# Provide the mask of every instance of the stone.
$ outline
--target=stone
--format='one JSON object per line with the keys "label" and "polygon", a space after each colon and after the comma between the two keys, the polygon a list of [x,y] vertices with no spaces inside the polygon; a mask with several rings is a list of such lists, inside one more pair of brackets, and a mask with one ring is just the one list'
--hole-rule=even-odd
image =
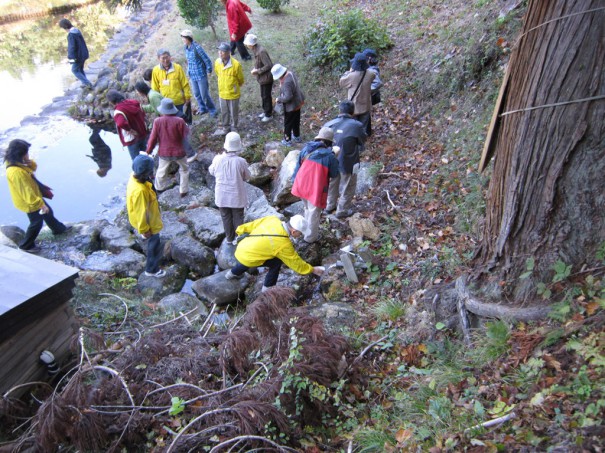
{"label": "stone", "polygon": [[0,226],[0,244],[11,247],[15,247],[22,240],[25,233],[22,229],[16,226],[8,225]]}
{"label": "stone", "polygon": [[237,264],[234,254],[236,247],[235,245],[231,244],[224,240],[219,248],[217,252],[216,258],[218,266],[221,270],[227,269],[231,268]]}
{"label": "stone", "polygon": [[350,282],[354,283],[358,283],[358,278],[354,268],[353,262],[350,255],[347,253],[340,253],[340,259],[342,263],[347,277]]}
{"label": "stone", "polygon": [[125,249],[116,254],[107,251],[98,251],[93,253],[87,257],[80,267],[84,270],[112,273],[119,277],[137,277],[144,269],[146,259],[144,255],[131,249]]}
{"label": "stone", "polygon": [[352,327],[355,323],[357,319],[357,313],[350,305],[339,302],[331,302],[320,305],[318,308],[313,308],[310,312],[311,315],[316,317],[322,319],[325,326],[329,331],[336,333],[342,333],[343,328]]}
{"label": "stone", "polygon": [[361,162],[359,171],[357,176],[356,195],[361,196],[369,192],[370,188],[376,187],[377,182],[376,181],[377,176],[376,165],[375,163],[365,162]]}
{"label": "stone", "polygon": [[174,261],[186,267],[191,271],[201,276],[210,276],[214,271],[216,262],[213,250],[205,246],[189,235],[183,235],[172,240],[171,245],[171,256]]}
{"label": "stone", "polygon": [[227,280],[224,275],[229,271],[223,271],[193,282],[192,288],[198,297],[212,305],[224,306],[238,302],[244,298],[244,291],[252,279],[246,273],[241,279]]}
{"label": "stone", "polygon": [[300,150],[291,150],[282,163],[277,178],[272,182],[271,197],[273,204],[279,206],[288,205],[300,200],[298,198],[291,194],[292,184],[292,176],[294,172],[300,152]]}
{"label": "stone", "polygon": [[283,209],[283,213],[289,218],[293,217],[295,215],[303,215],[304,211],[304,205],[302,201],[298,201],[288,206]]}
{"label": "stone", "polygon": [[249,170],[251,175],[248,181],[248,183],[258,187],[266,184],[272,180],[272,174],[271,169],[264,164],[259,162],[249,165]]}
{"label": "stone", "polygon": [[207,207],[201,207],[199,208],[191,209],[187,211],[186,220],[193,230],[194,236],[202,243],[210,247],[214,247],[219,246],[225,235],[222,222],[219,211],[215,209]]}
{"label": "stone", "polygon": [[246,183],[246,187],[248,199],[248,205],[245,211],[244,218],[245,223],[267,216],[272,215],[278,216],[279,218],[283,219],[283,217],[274,207],[270,205],[263,191],[255,186]]}
{"label": "stone", "polygon": [[105,249],[115,254],[126,248],[132,248],[136,242],[130,231],[115,225],[108,225],[101,231],[100,238],[104,249]]}
{"label": "stone", "polygon": [[285,153],[280,149],[270,149],[266,154],[264,162],[266,166],[276,168],[280,168],[285,158]]}
{"label": "stone", "polygon": [[349,226],[351,229],[354,237],[358,237],[365,238],[372,240],[378,240],[380,236],[380,231],[369,219],[362,217],[360,213],[357,213],[348,219]]}
{"label": "stone", "polygon": [[164,297],[159,302],[159,307],[168,313],[171,313],[176,316],[181,313],[185,313],[197,308],[197,310],[188,317],[192,317],[196,315],[200,315],[204,317],[208,315],[208,308],[196,297],[186,293],[181,292],[179,293],[174,293]]}
{"label": "stone", "polygon": [[175,264],[163,268],[166,273],[164,277],[160,278],[152,276],[146,276],[144,270],[138,275],[137,288],[145,295],[155,298],[162,298],[174,293],[178,293],[185,283],[187,271],[186,267]]}
{"label": "stone", "polygon": [[179,237],[185,235],[189,234],[189,227],[185,222],[184,217],[173,211],[162,211],[162,218],[164,226],[162,230],[160,231],[160,235],[163,241],[169,241]]}

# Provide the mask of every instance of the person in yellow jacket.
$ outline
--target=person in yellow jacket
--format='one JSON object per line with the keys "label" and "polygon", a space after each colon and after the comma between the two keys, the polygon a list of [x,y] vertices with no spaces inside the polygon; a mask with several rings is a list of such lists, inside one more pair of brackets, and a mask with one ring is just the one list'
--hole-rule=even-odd
{"label": "person in yellow jacket", "polygon": [[290,238],[301,238],[302,232],[306,230],[306,221],[302,215],[294,215],[287,224],[275,216],[267,216],[239,226],[236,230],[237,236],[244,236],[238,243],[235,253],[237,264],[225,274],[226,278],[230,280],[242,278],[245,272],[252,268],[263,266],[269,267],[262,289],[263,293],[267,288],[274,286],[277,282],[282,263],[297,273],[304,275],[312,274],[321,275],[325,269],[321,266],[313,266],[304,261],[297,253]]}
{"label": "person in yellow jacket", "polygon": [[189,82],[185,73],[181,65],[173,62],[169,51],[165,49],[159,49],[157,53],[159,64],[153,68],[151,78],[151,89],[160,93],[163,97],[172,99],[175,106],[182,115],[186,103],[190,109],[191,93]]}
{"label": "person in yellow jacket", "polygon": [[228,131],[237,132],[239,117],[239,101],[241,93],[240,89],[244,82],[244,76],[242,66],[236,59],[231,56],[231,49],[229,43],[221,43],[218,47],[219,53],[219,57],[214,64],[214,71],[217,75],[220,107],[221,111],[220,125],[213,135],[225,135]]}
{"label": "person in yellow jacket", "polygon": [[166,274],[159,266],[162,256],[161,240],[159,234],[163,227],[156,191],[152,184],[154,167],[154,159],[146,155],[138,155],[132,162],[133,173],[127,185],[126,201],[129,223],[147,240],[147,257],[145,271],[145,276],[163,278]]}
{"label": "person in yellow jacket", "polygon": [[41,191],[34,177],[34,173],[37,168],[36,162],[28,157],[31,144],[21,139],[14,139],[9,144],[4,159],[6,167],[6,176],[12,200],[15,207],[27,214],[30,223],[23,238],[17,246],[22,250],[32,253],[38,253],[40,249],[35,242],[45,222],[54,235],[62,234],[71,229],[55,218],[53,211],[43,198]]}

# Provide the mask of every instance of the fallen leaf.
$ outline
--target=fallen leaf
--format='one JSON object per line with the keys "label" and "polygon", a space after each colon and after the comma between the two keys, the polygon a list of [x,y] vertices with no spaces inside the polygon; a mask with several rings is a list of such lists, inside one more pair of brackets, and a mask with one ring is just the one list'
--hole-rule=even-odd
{"label": "fallen leaf", "polygon": [[405,442],[412,437],[412,433],[413,434],[411,430],[403,429],[399,429],[396,434],[395,437],[398,442],[400,444]]}

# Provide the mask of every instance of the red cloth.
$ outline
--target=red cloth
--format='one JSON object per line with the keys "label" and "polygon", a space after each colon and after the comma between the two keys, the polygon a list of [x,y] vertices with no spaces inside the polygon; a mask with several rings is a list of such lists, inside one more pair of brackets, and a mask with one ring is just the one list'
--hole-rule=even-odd
{"label": "red cloth", "polygon": [[329,177],[329,168],[316,161],[307,158],[302,164],[296,176],[291,192],[294,195],[307,200],[315,206],[322,209],[326,208],[327,204]]}
{"label": "red cloth", "polygon": [[239,0],[227,0],[225,5],[230,38],[234,33],[236,36],[235,42],[241,40],[252,27],[252,25],[246,13],[247,12],[252,12],[251,8],[247,5]]}
{"label": "red cloth", "polygon": [[158,156],[166,158],[172,157],[175,158],[181,158],[187,156],[183,144],[184,139],[188,136],[188,128],[184,120],[176,116],[161,116],[154,121],[151,135],[148,141],[146,153],[150,154],[158,142],[159,144]]}
{"label": "red cloth", "polygon": [[[116,104],[114,112],[114,120],[118,128],[119,138],[124,146],[130,145],[147,136],[148,133],[145,119],[145,115],[138,101],[132,99],[128,99]],[[122,131],[136,132],[136,137],[133,139],[126,139],[124,132]],[[122,112],[124,114],[116,113],[116,111]]]}

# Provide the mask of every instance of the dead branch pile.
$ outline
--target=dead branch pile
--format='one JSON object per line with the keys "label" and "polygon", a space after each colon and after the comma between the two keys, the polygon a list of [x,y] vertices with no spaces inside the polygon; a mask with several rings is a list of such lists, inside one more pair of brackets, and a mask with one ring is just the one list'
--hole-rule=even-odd
{"label": "dead branch pile", "polygon": [[[13,452],[33,448],[37,451],[55,451],[62,446],[71,446],[80,451],[195,451],[203,447],[213,447],[213,451],[226,451],[230,448],[286,451],[291,450],[273,439],[285,439],[294,447],[304,425],[321,422],[321,414],[334,412],[330,386],[337,382],[348,365],[344,358],[349,346],[343,337],[327,333],[321,321],[289,306],[294,300],[294,291],[286,288],[274,288],[258,297],[248,308],[238,327],[233,331],[214,334],[205,338],[188,324],[164,326],[143,333],[138,341],[118,355],[98,354],[91,360],[83,347],[85,342],[80,335],[81,362],[63,377],[51,395],[45,399],[30,420],[26,431],[10,447]],[[312,394],[312,388],[323,392],[321,399]]]}

